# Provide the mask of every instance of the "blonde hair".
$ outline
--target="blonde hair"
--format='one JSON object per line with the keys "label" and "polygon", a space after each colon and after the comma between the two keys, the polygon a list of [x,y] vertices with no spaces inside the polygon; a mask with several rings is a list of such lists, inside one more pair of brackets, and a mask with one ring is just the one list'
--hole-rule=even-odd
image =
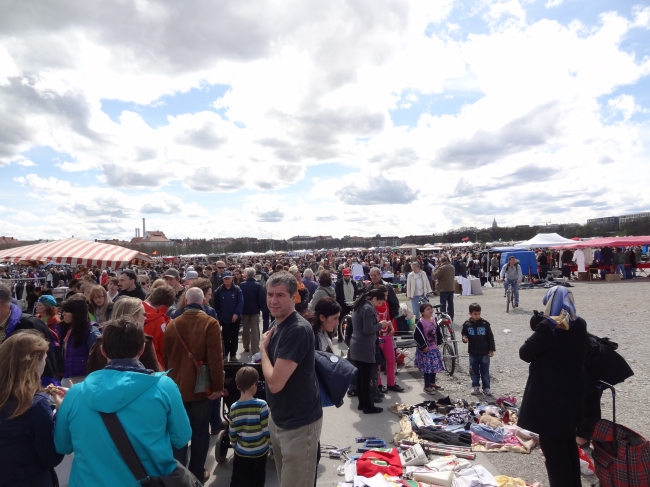
{"label": "blonde hair", "polygon": [[17,402],[15,409],[8,419],[13,419],[27,412],[31,407],[35,394],[41,389],[40,378],[38,371],[39,364],[48,350],[50,344],[37,330],[24,330],[11,335],[0,347],[0,410],[4,408],[9,401],[13,399]]}
{"label": "blonde hair", "polygon": [[[104,319],[106,316],[106,312],[109,306],[110,302],[107,292],[102,286],[96,285],[91,289],[88,300],[88,304],[89,312],[94,315],[97,320]],[[98,308],[94,301],[94,297],[103,296],[104,298],[104,302],[102,306]]]}
{"label": "blonde hair", "polygon": [[149,290],[147,294],[146,299],[148,299],[156,288],[163,285],[167,285],[163,278],[158,278],[150,285]]}
{"label": "blonde hair", "polygon": [[123,297],[115,301],[113,308],[111,316],[111,320],[117,320],[123,317],[132,318],[141,310],[142,306],[142,302],[139,298],[131,297]]}

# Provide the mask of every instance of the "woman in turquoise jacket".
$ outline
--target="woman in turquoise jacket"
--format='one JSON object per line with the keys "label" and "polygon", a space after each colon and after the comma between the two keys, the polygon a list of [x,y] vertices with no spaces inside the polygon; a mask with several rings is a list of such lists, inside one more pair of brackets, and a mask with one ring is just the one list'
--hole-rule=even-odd
{"label": "woman in turquoise jacket", "polygon": [[138,482],[126,465],[107,431],[99,412],[116,413],[146,471],[149,476],[169,475],[177,466],[171,447],[180,448],[187,444],[191,436],[191,428],[177,385],[163,373],[158,373],[145,369],[138,360],[144,349],[145,337],[142,326],[127,317],[108,323],[104,329],[102,351],[109,361],[106,367],[87,376],[85,381],[70,388],[57,414],[54,438],[57,451],[64,454],[75,453],[68,487],[93,486],[98,487],[139,486]]}

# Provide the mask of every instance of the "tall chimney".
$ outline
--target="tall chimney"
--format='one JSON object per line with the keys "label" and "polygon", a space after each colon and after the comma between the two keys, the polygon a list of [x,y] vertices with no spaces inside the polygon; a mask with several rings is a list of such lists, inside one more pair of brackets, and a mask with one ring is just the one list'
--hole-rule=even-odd
{"label": "tall chimney", "polygon": [[145,223],[145,218],[142,218],[142,237],[145,237],[146,230]]}
{"label": "tall chimney", "polygon": [[136,226],[135,231],[135,236],[137,239],[138,235],[138,229]]}

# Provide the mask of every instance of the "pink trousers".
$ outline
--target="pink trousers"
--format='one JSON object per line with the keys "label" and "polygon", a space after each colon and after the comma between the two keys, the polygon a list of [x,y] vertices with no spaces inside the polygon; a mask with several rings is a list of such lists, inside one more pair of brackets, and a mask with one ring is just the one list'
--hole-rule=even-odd
{"label": "pink trousers", "polygon": [[[386,362],[386,369],[387,385],[391,386],[395,385],[395,371],[396,359],[394,345],[392,336],[386,336],[384,337],[380,337],[380,348],[382,349]],[[378,378],[378,385],[382,385],[381,371],[379,369]]]}

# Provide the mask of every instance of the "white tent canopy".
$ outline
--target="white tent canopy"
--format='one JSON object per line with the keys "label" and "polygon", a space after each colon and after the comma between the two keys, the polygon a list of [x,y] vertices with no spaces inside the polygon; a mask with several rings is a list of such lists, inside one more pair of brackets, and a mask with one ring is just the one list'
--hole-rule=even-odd
{"label": "white tent canopy", "polygon": [[470,241],[466,242],[453,244],[450,245],[450,247],[459,248],[468,247],[472,247],[478,244],[476,244]]}
{"label": "white tent canopy", "polygon": [[273,250],[268,250],[264,255],[274,255],[276,254]]}
{"label": "white tent canopy", "polygon": [[575,244],[575,241],[563,237],[555,233],[539,233],[530,240],[521,242],[514,246],[518,248],[544,248],[569,244]]}

